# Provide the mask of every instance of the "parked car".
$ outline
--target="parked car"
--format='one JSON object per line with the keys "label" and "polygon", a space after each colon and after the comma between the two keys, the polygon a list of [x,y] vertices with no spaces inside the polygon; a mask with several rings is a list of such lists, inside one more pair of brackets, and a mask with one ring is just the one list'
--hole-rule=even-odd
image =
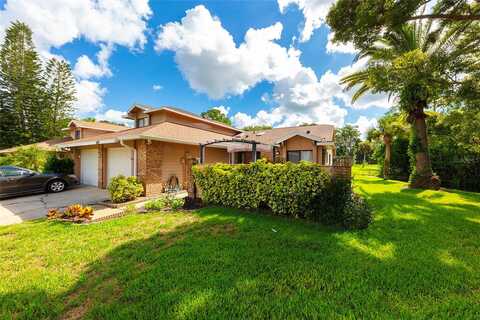
{"label": "parked car", "polygon": [[50,173],[40,173],[27,169],[14,166],[0,166],[0,197],[6,197],[29,194],[37,192],[51,192],[55,193],[60,192],[71,186],[79,183],[77,178],[73,175],[58,174]]}

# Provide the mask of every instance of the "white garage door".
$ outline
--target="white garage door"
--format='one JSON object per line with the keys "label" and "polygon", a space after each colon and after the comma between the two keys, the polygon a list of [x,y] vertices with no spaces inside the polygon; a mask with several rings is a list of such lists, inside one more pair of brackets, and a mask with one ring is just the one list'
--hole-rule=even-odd
{"label": "white garage door", "polygon": [[132,151],[123,147],[118,148],[107,148],[107,177],[108,183],[114,177],[118,175],[130,176],[134,175],[132,168]]}
{"label": "white garage door", "polygon": [[95,149],[86,149],[81,151],[81,173],[80,182],[87,185],[98,186],[98,151]]}

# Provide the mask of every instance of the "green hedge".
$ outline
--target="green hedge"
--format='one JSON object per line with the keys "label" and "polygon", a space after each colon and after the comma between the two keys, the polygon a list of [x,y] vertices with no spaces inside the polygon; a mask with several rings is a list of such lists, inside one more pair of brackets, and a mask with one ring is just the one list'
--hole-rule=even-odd
{"label": "green hedge", "polygon": [[143,185],[134,176],[126,177],[122,175],[117,176],[113,177],[107,187],[110,196],[113,203],[119,203],[131,201],[142,195],[144,191]]}
{"label": "green hedge", "polygon": [[328,224],[343,224],[346,204],[352,196],[351,181],[334,179],[322,169],[320,165],[308,162],[302,162],[295,164],[289,162],[282,164],[272,164],[261,160],[254,163],[239,165],[217,164],[198,167],[193,167],[193,173],[196,184],[200,188],[202,200],[206,203],[235,208],[250,209],[270,209],[274,214],[308,219]]}
{"label": "green hedge", "polygon": [[47,173],[69,174],[73,174],[74,172],[74,162],[72,159],[68,158],[61,158],[57,156],[59,155],[54,154],[50,154],[52,155],[49,155],[44,166],[44,172]]}

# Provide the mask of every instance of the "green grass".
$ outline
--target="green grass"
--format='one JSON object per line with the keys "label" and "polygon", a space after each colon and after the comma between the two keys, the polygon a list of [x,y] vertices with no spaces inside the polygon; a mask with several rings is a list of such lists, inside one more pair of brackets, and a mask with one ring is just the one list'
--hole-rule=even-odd
{"label": "green grass", "polygon": [[479,319],[480,312],[480,194],[456,192],[407,190],[403,183],[356,174],[355,179],[356,190],[367,197],[376,212],[375,222],[367,231],[347,232],[306,222],[218,208],[207,208],[191,213],[158,213],[128,216],[99,224],[75,225],[41,220],[0,228],[0,318],[34,319],[39,318],[151,319],[272,318],[372,318],[380,319],[437,318]]}

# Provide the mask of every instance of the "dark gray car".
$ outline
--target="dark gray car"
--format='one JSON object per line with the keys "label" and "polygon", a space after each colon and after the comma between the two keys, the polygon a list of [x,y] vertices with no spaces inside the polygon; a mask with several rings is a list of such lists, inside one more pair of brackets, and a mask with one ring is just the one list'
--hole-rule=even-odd
{"label": "dark gray car", "polygon": [[0,166],[0,198],[42,192],[60,192],[73,185],[78,184],[78,179],[73,175],[69,175],[49,173],[45,174],[14,166]]}

